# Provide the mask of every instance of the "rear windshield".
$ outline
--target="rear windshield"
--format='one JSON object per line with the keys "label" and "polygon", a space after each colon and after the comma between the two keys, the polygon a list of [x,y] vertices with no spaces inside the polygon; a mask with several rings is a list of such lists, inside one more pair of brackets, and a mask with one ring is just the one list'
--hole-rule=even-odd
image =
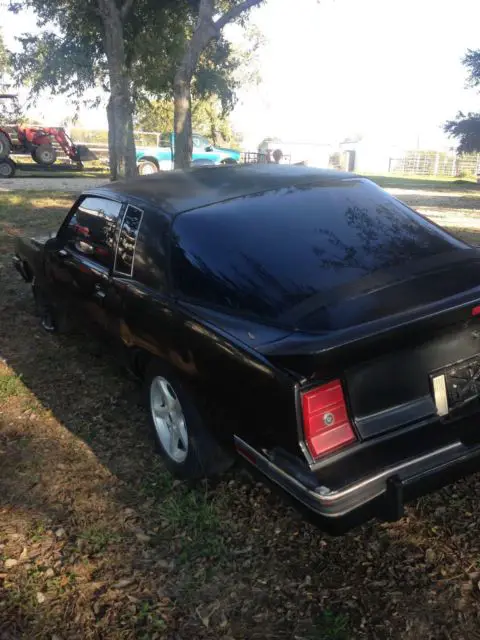
{"label": "rear windshield", "polygon": [[[173,230],[172,271],[176,289],[188,298],[233,312],[253,315],[264,320],[302,329],[330,330],[325,314],[319,313],[317,327],[312,327],[310,302],[320,310],[336,290],[348,292],[349,288],[375,274],[398,267],[399,271],[406,265],[466,247],[370,182],[358,179],[348,179],[315,186],[293,187],[237,199],[178,215]],[[302,323],[302,309],[306,320]]]}

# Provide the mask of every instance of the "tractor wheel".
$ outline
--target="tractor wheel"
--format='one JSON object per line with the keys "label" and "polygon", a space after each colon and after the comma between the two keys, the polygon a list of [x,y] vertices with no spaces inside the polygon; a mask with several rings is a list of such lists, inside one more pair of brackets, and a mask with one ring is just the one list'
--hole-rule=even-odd
{"label": "tractor wheel", "polygon": [[1,132],[0,133],[0,160],[2,160],[8,157],[10,153],[11,149],[11,145],[10,141],[8,137],[5,133]]}
{"label": "tractor wheel", "polygon": [[15,174],[16,168],[14,162],[8,158],[0,159],[0,179],[7,178],[12,178]]}
{"label": "tractor wheel", "polygon": [[32,157],[34,161],[41,165],[46,166],[50,166],[54,164],[57,158],[57,153],[53,146],[49,144],[41,144],[32,151]]}

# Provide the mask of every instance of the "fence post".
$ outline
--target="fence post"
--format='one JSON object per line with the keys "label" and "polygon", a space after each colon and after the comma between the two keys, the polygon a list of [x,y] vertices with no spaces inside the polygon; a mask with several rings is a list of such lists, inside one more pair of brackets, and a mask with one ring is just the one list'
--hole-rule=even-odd
{"label": "fence post", "polygon": [[452,167],[452,174],[450,174],[454,177],[456,174],[456,165],[457,159],[456,152],[453,156]]}
{"label": "fence post", "polygon": [[439,165],[440,156],[439,152],[437,152],[435,158],[434,169],[434,173],[432,174],[436,176],[438,175]]}

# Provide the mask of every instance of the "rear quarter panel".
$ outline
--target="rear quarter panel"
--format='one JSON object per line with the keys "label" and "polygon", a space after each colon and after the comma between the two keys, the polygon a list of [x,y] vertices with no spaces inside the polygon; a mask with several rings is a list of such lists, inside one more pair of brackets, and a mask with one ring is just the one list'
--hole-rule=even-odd
{"label": "rear quarter panel", "polygon": [[259,355],[227,335],[193,317],[167,298],[160,296],[144,286],[130,282],[124,284],[122,296],[124,306],[120,332],[123,340],[128,346],[140,348],[170,364],[176,371],[196,392],[201,406],[206,410],[211,428],[222,441],[230,441],[234,432],[255,446],[262,447],[281,446],[294,453],[298,453],[298,439],[296,421],[294,381]]}

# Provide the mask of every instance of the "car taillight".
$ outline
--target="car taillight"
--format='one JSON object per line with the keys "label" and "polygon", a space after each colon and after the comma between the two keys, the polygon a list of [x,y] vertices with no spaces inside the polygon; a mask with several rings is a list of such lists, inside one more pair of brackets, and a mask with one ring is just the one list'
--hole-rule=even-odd
{"label": "car taillight", "polygon": [[317,458],[357,439],[349,419],[342,386],[340,380],[336,380],[303,393],[302,398],[302,406],[305,442],[313,458]]}

